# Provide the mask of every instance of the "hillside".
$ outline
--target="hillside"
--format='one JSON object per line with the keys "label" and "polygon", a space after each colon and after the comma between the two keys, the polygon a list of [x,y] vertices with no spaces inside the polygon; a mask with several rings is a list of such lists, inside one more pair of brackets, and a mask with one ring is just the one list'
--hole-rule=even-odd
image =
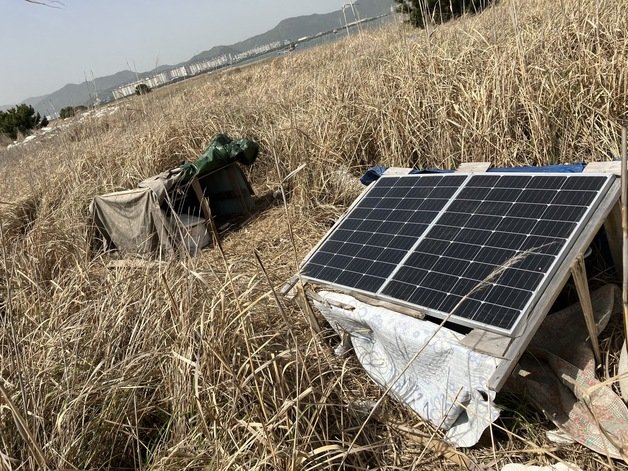
{"label": "hillside", "polygon": [[[324,14],[315,14],[296,17],[283,20],[274,28],[264,34],[258,35],[233,45],[236,50],[243,51],[251,49],[261,44],[268,44],[276,41],[289,40],[294,41],[302,37],[308,36],[312,36],[320,32],[330,31],[334,29],[341,29],[344,22],[344,18],[340,10]],[[391,0],[361,0],[356,7],[361,18],[374,17],[389,13],[394,1]],[[351,10],[347,9],[346,14],[349,22],[354,21]]]}
{"label": "hillside", "polygon": [[[316,14],[296,17],[283,20],[274,28],[265,33],[253,37],[229,46],[225,45],[216,46],[200,53],[188,60],[176,65],[187,65],[198,61],[216,58],[223,55],[236,54],[274,41],[293,40],[337,28],[341,25],[342,17],[341,10],[321,15]],[[135,81],[138,77],[143,78],[174,67],[169,65],[161,65],[155,69],[139,73],[128,71],[123,71],[107,76],[98,78],[79,84],[68,84],[53,93],[44,96],[28,98],[22,102],[34,107],[37,111],[45,115],[52,115],[63,107],[90,104],[96,95],[101,99],[110,99],[112,95],[112,90],[122,85]],[[359,5],[359,12],[362,17],[370,17],[388,13],[392,4],[392,0],[363,0]],[[14,105],[0,106],[0,110],[9,108]],[[347,12],[348,20],[352,22],[351,13]]]}
{"label": "hillside", "polygon": [[66,106],[74,106],[87,104],[93,100],[96,94],[100,94],[101,91],[111,89],[116,87],[123,83],[127,83],[136,80],[137,76],[134,72],[126,70],[109,76],[101,77],[79,84],[68,84],[33,104],[33,107],[41,113],[51,115]]}
{"label": "hillside", "polygon": [[[587,0],[502,0],[493,8],[424,32],[398,23],[304,52],[175,84],[64,122],[57,135],[0,151],[0,403],[0,469],[239,470],[416,470],[420,471],[501,470],[506,464],[547,465],[562,461],[578,464],[582,470],[628,470],[627,464],[598,455],[582,445],[550,442],[546,433],[556,427],[524,397],[510,392],[496,395],[502,416],[475,447],[452,451],[429,424],[381,388],[363,371],[353,352],[341,357],[334,352],[341,340],[319,316],[323,331],[317,331],[301,291],[294,300],[277,295],[284,283],[297,272],[299,264],[364,189],[357,180],[372,165],[455,169],[461,162],[488,161],[498,167],[609,160],[619,154],[619,122],[628,118],[628,31],[628,2]],[[104,251],[89,217],[88,206],[96,195],[133,188],[144,179],[197,157],[216,132],[256,139],[262,149],[257,163],[244,169],[259,199],[256,214],[245,226],[224,232],[221,247],[204,250],[198,257],[173,260],[130,259]],[[618,350],[624,335],[621,316],[614,316],[600,339],[603,361],[595,374],[615,388]]]}
{"label": "hillside", "polygon": [[[33,106],[44,99],[48,95],[45,95],[41,96],[29,98],[23,101],[25,104]],[[0,111],[4,111],[15,106],[14,104],[10,105],[0,105]]]}
{"label": "hillside", "polygon": [[179,65],[188,65],[200,61],[204,60],[208,60],[219,57],[225,55],[233,54],[237,54],[243,51],[235,45],[231,46],[216,46],[210,49],[211,50],[204,51],[194,56],[189,60],[182,63]]}

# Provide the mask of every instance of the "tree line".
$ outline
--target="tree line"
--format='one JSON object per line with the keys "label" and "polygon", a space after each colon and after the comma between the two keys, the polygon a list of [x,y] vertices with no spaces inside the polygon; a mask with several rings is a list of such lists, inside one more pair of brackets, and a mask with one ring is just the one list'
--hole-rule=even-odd
{"label": "tree line", "polygon": [[0,111],[0,134],[4,134],[12,139],[16,140],[19,134],[25,135],[34,129],[38,129],[48,125],[48,120],[45,116],[41,117],[40,113],[36,112],[31,105],[21,104],[9,109],[5,111]]}
{"label": "tree line", "polygon": [[397,4],[397,10],[408,15],[408,21],[415,26],[422,28],[430,24],[440,24],[466,13],[477,13],[492,4],[495,0],[394,0]]}
{"label": "tree line", "polygon": [[88,109],[86,106],[80,105],[78,106],[69,106],[65,107],[60,110],[59,117],[62,119],[66,119],[74,116],[87,110]]}

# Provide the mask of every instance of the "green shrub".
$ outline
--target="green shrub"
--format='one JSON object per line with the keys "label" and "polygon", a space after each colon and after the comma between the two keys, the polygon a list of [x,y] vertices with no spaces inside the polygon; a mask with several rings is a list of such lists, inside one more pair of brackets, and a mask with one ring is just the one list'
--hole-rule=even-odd
{"label": "green shrub", "polygon": [[69,106],[62,108],[59,114],[60,118],[62,119],[66,119],[74,116],[79,113],[81,113],[87,110],[87,107],[82,105],[77,105],[79,106]]}
{"label": "green shrub", "polygon": [[63,108],[62,108],[59,115],[61,119],[66,119],[75,116],[76,111],[74,107],[72,106],[68,106]]}
{"label": "green shrub", "polygon": [[151,87],[146,84],[142,83],[138,84],[135,88],[135,93],[138,95],[143,95],[148,93],[152,91]]}
{"label": "green shrub", "polygon": [[46,117],[42,117],[38,112],[36,113],[33,107],[25,104],[21,104],[5,111],[0,111],[0,133],[8,136],[12,139],[17,139],[18,133],[27,134],[30,130],[48,126],[48,121]]}
{"label": "green shrub", "polygon": [[409,14],[409,22],[418,27],[423,27],[427,24],[440,24],[466,13],[477,13],[491,4],[494,0],[395,0],[398,4],[398,11]]}

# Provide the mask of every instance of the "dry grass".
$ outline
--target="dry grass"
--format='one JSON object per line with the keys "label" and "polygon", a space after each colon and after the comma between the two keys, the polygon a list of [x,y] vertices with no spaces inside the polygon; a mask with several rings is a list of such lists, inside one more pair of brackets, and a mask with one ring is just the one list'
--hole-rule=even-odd
{"label": "dry grass", "polygon": [[[42,459],[52,469],[336,469],[343,458],[345,469],[457,469],[432,451],[424,454],[425,442],[407,430],[430,434],[429,428],[399,404],[386,400],[356,439],[366,415],[359,401],[379,399],[381,393],[354,361],[333,357],[329,338],[312,334],[299,304],[273,298],[271,290],[294,273],[298,261],[360,190],[346,179],[375,164],[450,168],[462,161],[490,161],[497,165],[538,164],[606,159],[618,154],[616,132],[628,106],[627,2],[504,0],[497,8],[425,33],[398,26],[319,49],[231,72],[211,75],[118,103],[117,113],[77,123],[50,141],[0,153],[0,223],[0,384],[11,401],[0,402],[0,469],[37,469]],[[259,194],[275,190],[285,176],[303,163],[307,166],[287,183],[289,205],[269,208],[253,222],[225,239],[226,264],[216,251],[206,251],[199,258],[143,267],[107,269],[107,260],[94,251],[86,208],[93,195],[134,186],[139,180],[194,157],[218,131],[255,138],[262,144],[262,156],[249,173]],[[546,452],[580,463],[584,469],[606,468],[609,464],[580,447],[551,448],[544,436],[546,421],[517,402],[509,402],[503,423],[510,432],[495,431],[495,447],[488,441],[467,454],[482,464],[553,461]],[[258,252],[271,283],[252,254]]]}

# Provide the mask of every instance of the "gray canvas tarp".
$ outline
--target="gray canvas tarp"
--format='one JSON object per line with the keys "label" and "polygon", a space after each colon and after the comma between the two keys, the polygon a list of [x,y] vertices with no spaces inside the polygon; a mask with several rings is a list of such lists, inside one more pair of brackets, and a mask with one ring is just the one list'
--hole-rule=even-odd
{"label": "gray canvas tarp", "polygon": [[[225,135],[219,134],[212,139],[207,148],[197,161],[183,165],[142,181],[135,190],[117,192],[95,197],[89,208],[95,225],[103,236],[108,246],[112,246],[123,252],[145,255],[171,256],[185,248],[191,253],[202,247],[194,247],[195,238],[190,242],[190,227],[196,227],[200,214],[196,197],[192,203],[186,200],[191,180],[197,177],[205,197],[209,199],[215,217],[236,217],[249,214],[254,208],[252,189],[236,163],[251,165],[257,158],[259,147],[255,142],[247,139],[234,140]],[[199,240],[205,240],[201,233]]]}
{"label": "gray canvas tarp", "polygon": [[[206,245],[206,233],[197,233],[195,221],[202,221],[197,199],[193,192],[191,198],[197,206],[190,206],[185,198],[190,191],[190,185],[180,167],[149,178],[141,182],[136,189],[111,193],[95,197],[90,206],[90,212],[95,225],[106,241],[108,248],[115,248],[127,254],[135,254],[167,258],[187,252],[193,254]],[[224,218],[236,218],[251,212],[254,206],[249,185],[237,164],[231,163],[200,178],[201,185],[205,196],[209,198],[214,216]]]}
{"label": "gray canvas tarp", "polygon": [[171,241],[177,230],[161,209],[161,202],[168,197],[167,189],[176,183],[176,176],[173,181],[172,176],[162,174],[141,183],[137,189],[112,193],[95,197],[90,206],[90,211],[96,226],[108,241],[121,251],[125,252],[142,254],[157,253],[169,256],[174,254],[175,250]]}

